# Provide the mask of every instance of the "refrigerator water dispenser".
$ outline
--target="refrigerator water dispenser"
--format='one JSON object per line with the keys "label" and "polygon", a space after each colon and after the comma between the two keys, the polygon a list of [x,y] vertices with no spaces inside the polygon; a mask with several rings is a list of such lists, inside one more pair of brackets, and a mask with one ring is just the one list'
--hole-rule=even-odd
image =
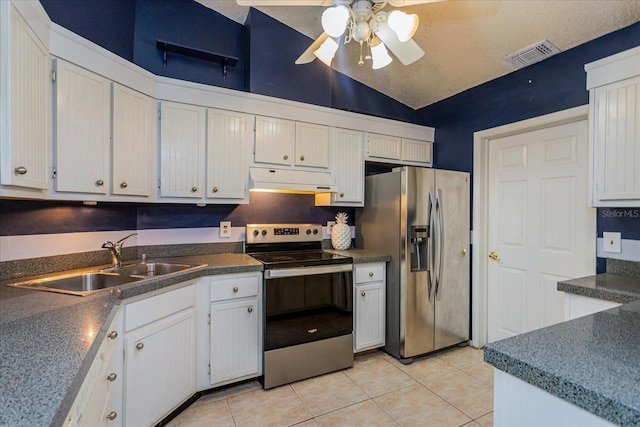
{"label": "refrigerator water dispenser", "polygon": [[411,253],[411,264],[410,268],[412,272],[417,271],[429,271],[428,252],[428,242],[429,226],[425,225],[412,225],[410,231]]}

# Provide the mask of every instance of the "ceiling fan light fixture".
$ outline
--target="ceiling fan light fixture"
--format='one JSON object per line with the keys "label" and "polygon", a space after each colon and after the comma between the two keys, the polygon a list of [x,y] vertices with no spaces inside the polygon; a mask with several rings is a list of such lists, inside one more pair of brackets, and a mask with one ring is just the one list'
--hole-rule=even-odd
{"label": "ceiling fan light fixture", "polygon": [[371,49],[372,65],[372,69],[380,69],[388,65],[392,62],[392,58],[389,54],[384,44],[376,36],[372,40],[370,47]]}
{"label": "ceiling fan light fixture", "polygon": [[398,10],[394,10],[388,14],[387,21],[389,26],[397,35],[400,42],[405,42],[412,38],[418,28],[419,22],[419,17],[415,14],[408,14]]}
{"label": "ceiling fan light fixture", "polygon": [[350,15],[349,9],[343,5],[338,5],[338,6],[326,9],[322,15],[321,21],[324,31],[332,37],[340,37],[345,31]]}
{"label": "ceiling fan light fixture", "polygon": [[320,45],[318,49],[313,52],[316,57],[328,66],[330,67],[333,59],[338,48],[338,44],[333,38],[329,37]]}

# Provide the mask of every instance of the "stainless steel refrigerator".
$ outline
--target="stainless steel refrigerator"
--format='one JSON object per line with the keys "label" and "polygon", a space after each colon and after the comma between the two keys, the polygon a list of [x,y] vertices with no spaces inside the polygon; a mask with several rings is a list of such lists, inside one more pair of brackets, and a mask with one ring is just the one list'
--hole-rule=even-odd
{"label": "stainless steel refrigerator", "polygon": [[407,363],[411,362],[413,357],[464,342],[469,339],[470,295],[470,178],[468,173],[405,166],[386,173],[367,176],[365,183],[365,207],[356,212],[356,247],[390,255],[392,259],[387,267],[386,334],[385,351]]}

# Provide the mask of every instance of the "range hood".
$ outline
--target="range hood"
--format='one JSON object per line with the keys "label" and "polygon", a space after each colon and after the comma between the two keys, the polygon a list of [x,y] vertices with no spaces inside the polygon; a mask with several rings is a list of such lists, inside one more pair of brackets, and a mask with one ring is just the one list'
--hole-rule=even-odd
{"label": "range hood", "polygon": [[337,192],[337,187],[333,178],[329,172],[313,171],[304,171],[288,169],[260,168],[250,167],[250,190],[282,192],[305,193],[318,193]]}

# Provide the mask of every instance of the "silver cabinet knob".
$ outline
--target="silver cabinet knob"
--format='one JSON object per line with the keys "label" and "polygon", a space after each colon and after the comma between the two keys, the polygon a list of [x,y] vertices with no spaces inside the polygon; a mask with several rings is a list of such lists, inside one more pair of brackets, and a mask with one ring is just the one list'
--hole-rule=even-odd
{"label": "silver cabinet knob", "polygon": [[111,411],[107,416],[106,414],[106,418],[111,421],[115,420],[117,417],[117,412],[115,411]]}
{"label": "silver cabinet knob", "polygon": [[121,189],[122,187],[123,189],[128,187],[128,185],[126,181],[123,181],[120,185]]}
{"label": "silver cabinet knob", "polygon": [[15,174],[19,175],[23,175],[27,174],[27,168],[23,166],[19,166],[14,169]]}
{"label": "silver cabinet knob", "polygon": [[193,186],[195,187],[192,187],[191,191],[195,193],[196,192],[198,191],[197,187]]}
{"label": "silver cabinet knob", "polygon": [[305,158],[304,155],[301,155],[300,158],[301,161],[304,161]]}
{"label": "silver cabinet knob", "polygon": [[118,335],[117,331],[112,331],[106,336],[111,339],[115,339]]}
{"label": "silver cabinet knob", "polygon": [[284,160],[288,160],[288,155],[285,154],[283,157]]}
{"label": "silver cabinet knob", "polygon": [[341,198],[344,197],[344,193],[340,193],[339,195]]}
{"label": "silver cabinet knob", "polygon": [[237,293],[239,289],[237,288],[239,287],[234,287],[233,290],[234,293]]}
{"label": "silver cabinet knob", "polygon": [[251,313],[252,313],[253,309],[253,307],[251,306],[248,307],[248,312]]}
{"label": "silver cabinet knob", "polygon": [[137,350],[142,350],[144,348],[144,344],[141,342],[137,344],[136,347]]}
{"label": "silver cabinet knob", "polygon": [[363,298],[366,294],[366,292],[365,291],[361,291],[361,295]]}
{"label": "silver cabinet knob", "polygon": [[219,191],[218,188],[219,187],[214,187],[212,190],[213,193],[217,193]]}
{"label": "silver cabinet knob", "polygon": [[104,185],[104,181],[100,179],[96,181],[95,184],[96,186],[100,187]]}
{"label": "silver cabinet knob", "polygon": [[373,272],[369,272],[369,277],[373,277],[374,273]]}
{"label": "silver cabinet knob", "polygon": [[107,380],[111,382],[115,381],[117,377],[117,374],[115,373],[111,373],[107,376]]}

